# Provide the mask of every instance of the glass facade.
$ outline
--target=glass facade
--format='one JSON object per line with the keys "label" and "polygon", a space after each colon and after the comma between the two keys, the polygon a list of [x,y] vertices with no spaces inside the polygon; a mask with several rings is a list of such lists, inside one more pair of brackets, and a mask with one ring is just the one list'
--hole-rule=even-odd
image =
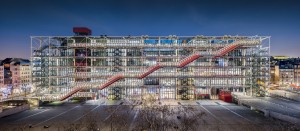
{"label": "glass facade", "polygon": [[154,94],[159,99],[178,99],[187,100],[207,98],[212,98],[217,95],[220,89],[226,89],[231,91],[240,92],[250,95],[261,95],[268,86],[269,80],[269,49],[270,45],[269,41],[270,37],[258,36],[195,36],[191,37],[169,36],[159,36],[155,37],[143,36],[120,37],[86,36],[61,36],[57,37],[51,36],[46,37],[32,36],[31,39],[32,80],[34,85],[39,89],[37,95],[43,100],[64,100],[79,92],[90,92],[99,97],[104,97],[115,100],[120,99],[140,99],[144,93]]}

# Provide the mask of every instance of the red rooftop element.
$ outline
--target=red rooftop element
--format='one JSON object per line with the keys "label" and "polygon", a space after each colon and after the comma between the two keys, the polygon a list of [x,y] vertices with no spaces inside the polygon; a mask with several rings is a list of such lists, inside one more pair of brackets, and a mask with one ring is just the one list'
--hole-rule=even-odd
{"label": "red rooftop element", "polygon": [[91,35],[92,35],[92,31],[88,28],[86,27],[73,27],[73,33],[74,31],[75,35],[80,36],[84,35],[82,36]]}

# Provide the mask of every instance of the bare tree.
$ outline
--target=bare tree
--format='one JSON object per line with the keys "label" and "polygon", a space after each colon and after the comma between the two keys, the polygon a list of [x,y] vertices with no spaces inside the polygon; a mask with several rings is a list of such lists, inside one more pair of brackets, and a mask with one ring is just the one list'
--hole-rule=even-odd
{"label": "bare tree", "polygon": [[181,105],[177,108],[176,112],[178,121],[179,121],[180,126],[178,128],[179,130],[186,131],[191,131],[199,129],[200,121],[203,117],[205,115],[207,115],[203,112],[196,112],[196,110],[193,106],[189,105],[183,106],[185,105]]}
{"label": "bare tree", "polygon": [[58,128],[56,129],[59,130],[61,129],[65,131],[77,131],[84,130],[93,131],[97,131],[101,129],[101,122],[99,122],[99,118],[98,113],[92,112],[89,110],[85,110],[84,112],[84,116],[79,120],[76,122],[63,121],[57,122],[57,125],[54,125]]}
{"label": "bare tree", "polygon": [[109,126],[109,129],[112,131],[127,130],[129,125],[129,119],[128,119],[130,116],[130,112],[127,111],[131,110],[130,106],[124,105],[119,105],[117,106],[110,106],[106,107],[105,111],[110,115],[103,120],[102,119],[103,124]]}
{"label": "bare tree", "polygon": [[192,106],[188,106],[182,105],[178,106],[164,105],[158,104],[158,102],[153,95],[149,94],[145,94],[142,98],[142,102],[141,106],[135,108],[141,113],[138,114],[140,114],[135,122],[136,126],[135,129],[138,130],[153,130],[157,131],[178,130],[197,130],[197,128],[199,121],[204,114],[204,112],[195,112],[195,110]]}
{"label": "bare tree", "polygon": [[263,127],[265,130],[274,131],[272,130],[287,131],[298,131],[300,130],[300,126],[299,123],[292,123],[284,121],[279,120],[274,118],[267,118],[266,122],[268,123],[266,124],[264,124]]}

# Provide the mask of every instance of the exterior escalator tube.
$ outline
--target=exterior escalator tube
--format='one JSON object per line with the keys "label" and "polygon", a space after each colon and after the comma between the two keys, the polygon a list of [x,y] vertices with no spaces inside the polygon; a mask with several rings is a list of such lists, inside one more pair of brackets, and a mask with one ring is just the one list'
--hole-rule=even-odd
{"label": "exterior escalator tube", "polygon": [[155,71],[163,67],[159,64],[157,64],[153,66],[148,69],[147,70],[147,71],[143,73],[139,76],[137,77],[140,79],[142,79]]}
{"label": "exterior escalator tube", "polygon": [[194,54],[190,56],[179,62],[179,63],[178,67],[181,68],[192,62],[202,56],[199,55],[201,54],[195,53],[197,54]]}
{"label": "exterior escalator tube", "polygon": [[119,80],[124,78],[124,75],[120,74],[118,75],[116,75],[112,77],[105,83],[98,88],[101,90],[116,82]]}
{"label": "exterior escalator tube", "polygon": [[219,52],[214,58],[217,58],[222,56],[235,49],[238,47],[239,47],[239,45],[233,44],[231,45],[227,46],[229,47],[224,47],[225,49]]}
{"label": "exterior escalator tube", "polygon": [[81,88],[76,88],[61,98],[60,101],[63,101],[70,97],[81,90]]}

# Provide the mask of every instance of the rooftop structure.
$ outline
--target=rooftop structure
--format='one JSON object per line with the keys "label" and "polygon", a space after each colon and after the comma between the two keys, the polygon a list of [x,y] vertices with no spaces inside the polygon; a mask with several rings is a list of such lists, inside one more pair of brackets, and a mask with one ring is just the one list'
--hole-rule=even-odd
{"label": "rooftop structure", "polygon": [[84,27],[74,27],[73,29],[73,33],[78,36],[85,36],[92,35],[92,31],[88,28]]}

